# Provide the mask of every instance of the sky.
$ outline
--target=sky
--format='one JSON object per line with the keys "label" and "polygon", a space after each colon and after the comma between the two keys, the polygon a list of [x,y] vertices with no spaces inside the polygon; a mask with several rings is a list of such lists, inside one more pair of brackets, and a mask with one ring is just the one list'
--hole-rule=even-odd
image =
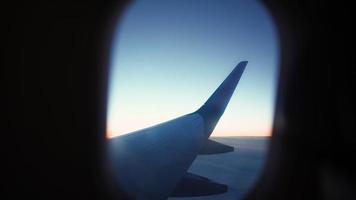
{"label": "sky", "polygon": [[257,1],[219,0],[192,0],[188,1],[180,0],[139,0],[132,3],[118,22],[117,29],[114,35],[111,52],[109,94],[107,122],[107,137],[109,138],[142,129],[195,111],[203,104],[240,61],[247,60],[248,64],[242,77],[224,113],[211,136],[269,136],[271,131],[274,109],[278,69],[279,49],[278,38],[275,25],[270,15],[263,5]]}

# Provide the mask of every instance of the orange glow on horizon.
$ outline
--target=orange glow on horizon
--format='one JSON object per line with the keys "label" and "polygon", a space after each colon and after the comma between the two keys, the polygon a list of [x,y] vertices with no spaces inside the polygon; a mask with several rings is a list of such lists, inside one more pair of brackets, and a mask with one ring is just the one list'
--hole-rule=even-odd
{"label": "orange glow on horizon", "polygon": [[[222,130],[214,131],[211,136],[212,137],[236,137],[234,136],[240,137],[238,136],[245,137],[243,136],[249,137],[247,136],[256,137],[270,137],[272,134],[272,129],[267,129],[269,130],[256,130],[242,131],[238,130],[234,131],[220,131]],[[129,133],[131,132],[129,132],[121,134],[117,131],[114,131],[110,129],[108,129],[106,133],[106,137],[107,139],[111,139],[111,138]]]}

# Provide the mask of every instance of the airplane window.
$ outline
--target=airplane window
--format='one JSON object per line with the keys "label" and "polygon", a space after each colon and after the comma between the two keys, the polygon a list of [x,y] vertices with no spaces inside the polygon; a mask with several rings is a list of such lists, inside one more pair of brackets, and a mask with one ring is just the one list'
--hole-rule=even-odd
{"label": "airplane window", "polygon": [[141,0],[131,4],[119,21],[112,44],[107,125],[107,135],[110,158],[114,171],[113,178],[118,181],[118,186],[130,196],[139,199],[240,199],[253,187],[264,165],[273,119],[279,55],[278,38],[274,22],[265,7],[258,1],[215,0],[175,1],[147,1]]}

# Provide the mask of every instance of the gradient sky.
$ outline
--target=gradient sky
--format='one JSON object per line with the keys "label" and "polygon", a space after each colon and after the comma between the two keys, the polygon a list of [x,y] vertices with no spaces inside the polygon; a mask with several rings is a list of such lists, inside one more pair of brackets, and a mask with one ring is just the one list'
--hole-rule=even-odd
{"label": "gradient sky", "polygon": [[239,62],[245,60],[249,62],[230,102],[214,131],[212,136],[263,136],[270,135],[273,116],[277,76],[278,56],[279,51],[277,34],[271,17],[263,5],[256,1],[218,0],[194,0],[186,1],[160,0],[152,1],[135,1],[129,7],[119,23],[112,46],[108,116],[108,137],[124,134],[166,121],[197,110],[208,98]]}

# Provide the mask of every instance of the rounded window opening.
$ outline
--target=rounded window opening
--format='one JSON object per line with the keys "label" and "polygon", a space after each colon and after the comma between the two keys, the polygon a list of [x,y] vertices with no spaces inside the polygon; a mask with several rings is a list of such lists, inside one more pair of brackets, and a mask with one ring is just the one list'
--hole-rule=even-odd
{"label": "rounded window opening", "polygon": [[107,133],[110,159],[114,171],[112,177],[118,183],[118,187],[132,197],[139,199],[225,199],[240,199],[253,187],[263,168],[272,125],[279,58],[278,40],[275,26],[270,15],[262,4],[256,1],[217,0],[173,1],[160,0],[158,1],[136,1],[129,6],[119,22],[114,38],[111,55]]}

